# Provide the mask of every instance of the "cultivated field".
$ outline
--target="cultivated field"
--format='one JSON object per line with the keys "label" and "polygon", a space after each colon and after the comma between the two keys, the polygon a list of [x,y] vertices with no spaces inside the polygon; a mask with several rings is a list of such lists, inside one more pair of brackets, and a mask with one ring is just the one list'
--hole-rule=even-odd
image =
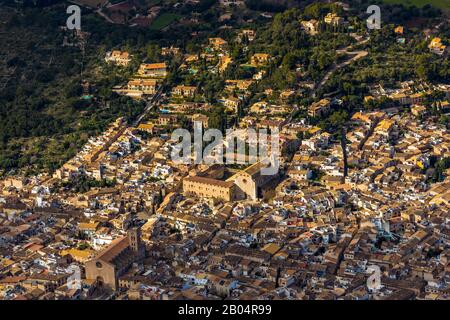
{"label": "cultivated field", "polygon": [[169,13],[165,13],[161,15],[154,20],[150,27],[153,29],[158,30],[160,30],[168,26],[175,21],[181,17],[180,15]]}

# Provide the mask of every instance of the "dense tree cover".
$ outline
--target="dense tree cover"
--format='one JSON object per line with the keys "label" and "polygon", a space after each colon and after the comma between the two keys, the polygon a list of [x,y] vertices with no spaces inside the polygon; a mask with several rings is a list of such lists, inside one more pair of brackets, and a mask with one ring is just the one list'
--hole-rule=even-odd
{"label": "dense tree cover", "polygon": [[78,193],[84,193],[88,191],[93,188],[97,188],[114,187],[117,181],[113,180],[109,180],[105,179],[101,180],[96,180],[89,177],[83,175],[69,181],[61,183],[61,187],[67,190]]}
{"label": "dense tree cover", "polygon": [[[279,90],[290,88],[294,88],[298,81],[296,68],[304,66],[307,72],[304,76],[304,80],[311,80],[318,81],[332,64],[336,62],[337,56],[334,50],[348,45],[354,41],[347,33],[334,33],[335,30],[327,30],[325,26],[322,26],[323,31],[318,35],[313,37],[307,34],[299,28],[299,21],[308,17],[295,7],[275,16],[271,24],[259,31],[256,40],[250,45],[249,56],[254,53],[261,52],[268,53],[276,59],[268,66],[268,77],[261,82],[258,88],[269,87]],[[308,6],[321,9],[321,6],[328,7],[324,4]]]}
{"label": "dense tree cover", "polygon": [[439,159],[434,165],[434,170],[431,178],[432,182],[442,182],[445,178],[445,171],[450,168],[450,157],[446,157],[446,158]]}
{"label": "dense tree cover", "polygon": [[[395,25],[385,25],[380,31],[372,32],[370,42],[366,45],[369,55],[363,59],[348,66],[334,73],[319,94],[335,92],[340,92],[345,95],[355,95],[362,97],[369,94],[369,87],[379,83],[388,88],[395,88],[399,81],[412,80],[425,81],[431,83],[449,83],[450,75],[449,60],[429,52],[428,42],[420,31],[408,31],[405,36],[407,40],[405,44],[397,43],[398,38],[393,31]],[[393,104],[386,99],[382,99],[378,101],[372,101],[364,106],[371,109],[382,108]],[[442,28],[445,36],[448,25],[447,22]]]}
{"label": "dense tree cover", "polygon": [[218,129],[225,133],[226,127],[226,117],[225,108],[222,106],[218,106],[213,109],[212,114],[211,112],[209,116],[208,127]]}
{"label": "dense tree cover", "polygon": [[404,24],[412,21],[420,26],[423,26],[431,21],[429,20],[439,18],[443,15],[441,10],[429,4],[427,4],[420,8],[412,5],[407,1],[403,4],[392,4],[382,0],[347,0],[346,2],[350,4],[351,8],[350,13],[358,15],[361,18],[368,17],[365,13],[367,8],[371,5],[376,5],[380,6],[382,13],[382,23],[387,23]]}
{"label": "dense tree cover", "polygon": [[308,46],[309,38],[299,27],[299,23],[298,23],[302,16],[300,10],[296,9],[290,9],[281,14],[274,15],[273,22],[261,30],[258,30],[257,38],[252,44],[250,53],[259,52],[265,52],[275,56],[283,56],[287,53],[305,46]]}
{"label": "dense tree cover", "polygon": [[[342,14],[342,9],[339,5],[309,1],[245,1],[252,11],[232,8],[233,16],[228,23],[236,27],[245,20],[245,27],[257,30],[256,41],[239,44],[234,41],[237,31],[220,27],[219,17],[222,13],[215,5],[217,0],[201,0],[198,5],[192,6],[202,23],[181,23],[163,31],[140,28],[131,29],[125,26],[109,24],[91,10],[83,8],[82,28],[90,33],[84,54],[77,46],[61,47],[65,36],[73,41],[74,37],[61,29],[67,17],[64,4],[44,8],[22,8],[19,13],[7,13],[3,27],[9,31],[1,34],[1,42],[5,44],[0,53],[6,56],[5,66],[13,73],[0,95],[0,171],[30,166],[36,170],[53,170],[75,153],[90,135],[98,133],[113,119],[121,115],[131,119],[144,109],[143,104],[112,94],[111,87],[126,82],[141,61],[152,62],[161,61],[161,47],[172,45],[182,47],[189,53],[198,52],[209,36],[221,36],[230,43],[230,54],[235,62],[221,75],[209,72],[206,62],[201,62],[197,75],[179,74],[177,68],[181,61],[169,60],[170,73],[167,85],[181,83],[198,86],[206,101],[215,104],[223,93],[225,79],[250,79],[256,69],[243,67],[254,53],[269,53],[273,58],[266,68],[267,77],[254,88],[245,106],[263,97],[256,93],[268,88],[275,89],[271,99],[276,100],[280,91],[286,89],[302,89],[301,82],[319,82],[331,67],[347,58],[335,50],[356,43],[346,28],[336,28],[320,23],[318,36],[309,36],[299,28],[299,20],[314,18],[320,20],[330,11]],[[369,87],[375,83],[391,86],[396,82],[411,79],[448,83],[450,78],[450,61],[429,53],[426,41],[420,29],[407,28],[406,44],[397,43],[398,38],[393,32],[394,24],[403,24],[415,19],[417,27],[434,27],[441,12],[429,6],[421,8],[383,5],[383,30],[371,32],[371,42],[354,49],[370,50],[367,57],[334,73],[316,95],[318,100],[326,94],[337,93],[343,102],[342,106],[325,119],[317,120],[320,126],[337,131],[355,110],[362,108],[374,109],[388,107],[393,103],[387,100],[364,103],[362,98],[369,92]],[[112,48],[120,48],[130,51],[134,57],[130,67],[123,69],[105,65],[102,60],[106,51]],[[364,23],[366,7],[373,1],[349,1],[355,9],[349,12],[352,31],[361,33],[366,30]],[[210,117],[210,126],[224,130],[230,122],[222,108],[215,108]],[[290,101],[304,107],[314,101],[310,91],[305,94],[296,96]],[[83,100],[82,79],[92,84],[92,98]],[[441,25],[440,34],[444,41],[450,40],[450,28],[448,22]],[[269,21],[252,10],[279,12]],[[190,5],[185,5],[176,14],[190,15]],[[436,113],[441,123],[448,124],[448,116]],[[305,117],[305,109],[300,107],[297,116]],[[243,50],[244,45],[248,45],[248,50]]]}
{"label": "dense tree cover", "polygon": [[[8,32],[2,32],[2,43],[6,44],[0,50],[8,58],[6,66],[14,70],[14,74],[9,78],[0,96],[0,171],[24,167],[29,167],[38,170],[53,170],[74,154],[90,135],[99,133],[113,120],[121,115],[131,120],[142,111],[144,106],[129,99],[112,93],[111,88],[125,80],[129,75],[129,70],[119,72],[111,67],[105,67],[100,75],[96,66],[104,55],[103,47],[98,48],[94,41],[91,46],[87,45],[84,57],[79,47],[62,47],[64,35],[72,40],[72,35],[60,29],[66,18],[65,10],[23,8],[20,14],[1,8],[1,14],[8,12],[9,16],[5,26]],[[89,81],[92,85],[93,99],[82,99],[81,80]]]}
{"label": "dense tree cover", "polygon": [[337,4],[331,3],[323,3],[317,2],[309,5],[305,8],[304,13],[305,17],[309,19],[320,19],[330,12],[336,13],[336,14],[340,15],[344,12],[343,11],[342,7]]}
{"label": "dense tree cover", "polygon": [[[231,42],[231,54],[236,62],[225,73],[225,78],[238,79],[248,79],[255,70],[240,67],[242,63],[246,63],[252,54],[261,52],[268,53],[274,58],[266,67],[267,75],[253,90],[259,93],[267,88],[274,89],[273,97],[265,97],[271,100],[277,100],[277,96],[281,90],[297,87],[300,81],[311,81],[318,83],[332,66],[348,59],[346,54],[337,55],[336,50],[356,42],[345,28],[334,28],[322,23],[319,27],[319,35],[309,36],[299,28],[298,21],[313,18],[321,20],[330,11],[343,14],[341,7],[333,4],[313,3],[302,10],[294,8],[275,15],[272,22],[259,28],[255,41],[248,44],[248,50],[244,53],[240,46]],[[448,83],[449,77],[448,59],[443,59],[429,52],[427,41],[419,29],[407,30],[405,44],[399,43],[394,31],[395,24],[385,23],[382,30],[370,32],[371,41],[364,45],[354,46],[353,50],[369,50],[369,55],[365,58],[333,73],[323,88],[317,92],[317,99],[331,93],[339,96],[344,103],[324,119],[311,119],[311,121],[332,132],[339,132],[352,113],[363,108],[371,109],[386,108],[394,105],[389,99],[374,100],[366,103],[362,99],[369,94],[370,86],[379,83],[387,87],[395,87],[398,82],[412,79],[423,80],[433,83],[438,82]],[[433,17],[438,15],[440,11],[426,7],[422,9],[406,9],[412,16]],[[350,17],[350,24],[355,32],[366,32],[364,20],[357,21]],[[309,105],[312,101],[311,97],[295,97],[294,102],[304,106]],[[256,94],[248,100],[250,104],[260,100],[262,95]],[[449,27],[446,23],[441,27],[444,37]],[[304,117],[306,113],[300,109],[297,116]],[[441,122],[447,120],[446,115],[441,115]],[[302,72],[301,78],[297,73],[299,68]],[[229,35],[223,34],[224,38],[231,39]]]}
{"label": "dense tree cover", "polygon": [[274,12],[282,12],[287,9],[287,6],[281,1],[276,1],[256,0],[245,0],[245,3],[247,7],[253,10],[263,11]]}

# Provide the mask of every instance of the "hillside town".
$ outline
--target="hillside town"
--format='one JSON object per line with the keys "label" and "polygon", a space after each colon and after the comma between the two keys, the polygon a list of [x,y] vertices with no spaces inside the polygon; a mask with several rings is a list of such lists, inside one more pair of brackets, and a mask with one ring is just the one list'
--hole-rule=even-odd
{"label": "hillside town", "polygon": [[[0,177],[0,299],[9,300],[252,300],[448,300],[450,295],[450,131],[436,114],[447,115],[450,108],[450,83],[444,81],[434,82],[409,78],[389,83],[381,81],[371,86],[363,101],[341,126],[323,125],[320,121],[343,110],[347,101],[337,94],[322,94],[319,89],[328,83],[329,76],[325,71],[316,82],[306,77],[308,66],[295,64],[296,85],[282,90],[261,84],[273,73],[278,57],[255,46],[259,30],[239,29],[228,39],[212,35],[194,52],[175,46],[162,47],[158,61],[140,60],[132,51],[123,47],[110,47],[100,59],[99,68],[112,68],[118,73],[131,69],[127,79],[109,88],[116,94],[145,104],[145,110],[132,121],[120,116],[99,135],[90,137],[77,154],[55,170],[32,175],[14,174]],[[237,139],[246,140],[248,129],[279,133],[279,169],[275,175],[263,175],[260,170],[267,165],[261,157],[249,164],[247,150],[226,155],[238,160],[233,163],[179,163],[171,157],[178,142],[171,134],[177,127],[191,130],[195,127],[233,130]],[[350,19],[329,11],[320,22],[315,19],[296,21],[299,30],[308,37],[319,37],[324,28],[349,28]],[[337,50],[341,60],[330,68],[333,72],[371,58],[370,48]],[[447,43],[436,34],[422,37],[428,51],[439,59],[448,59]],[[348,46],[364,46],[372,36],[368,31],[365,35],[350,34]],[[212,94],[203,81],[209,77],[220,77],[224,85]],[[373,265],[381,270],[380,283],[374,287],[368,284]],[[390,30],[402,42],[408,37],[405,26],[393,25]],[[303,105],[298,98],[317,94],[317,98]],[[87,86],[85,94],[96,96],[96,91]],[[236,65],[247,72],[229,72]],[[389,107],[380,107],[381,101],[390,101]]]}

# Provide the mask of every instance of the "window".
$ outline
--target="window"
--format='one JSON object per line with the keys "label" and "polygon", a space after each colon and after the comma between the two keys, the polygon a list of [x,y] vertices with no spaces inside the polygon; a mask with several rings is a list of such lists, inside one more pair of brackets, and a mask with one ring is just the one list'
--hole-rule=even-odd
{"label": "window", "polygon": [[102,263],[98,261],[97,263],[96,261],[96,267],[98,268],[102,268]]}

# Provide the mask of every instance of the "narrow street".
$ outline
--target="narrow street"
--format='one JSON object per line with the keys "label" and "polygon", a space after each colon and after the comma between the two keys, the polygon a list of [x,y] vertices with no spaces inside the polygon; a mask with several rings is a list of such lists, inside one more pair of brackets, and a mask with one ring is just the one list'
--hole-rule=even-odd
{"label": "narrow street", "polygon": [[163,89],[164,86],[161,86],[155,94],[147,101],[147,105],[143,112],[135,121],[132,125],[133,127],[137,127],[145,116],[146,115],[156,106],[160,103],[162,97]]}

